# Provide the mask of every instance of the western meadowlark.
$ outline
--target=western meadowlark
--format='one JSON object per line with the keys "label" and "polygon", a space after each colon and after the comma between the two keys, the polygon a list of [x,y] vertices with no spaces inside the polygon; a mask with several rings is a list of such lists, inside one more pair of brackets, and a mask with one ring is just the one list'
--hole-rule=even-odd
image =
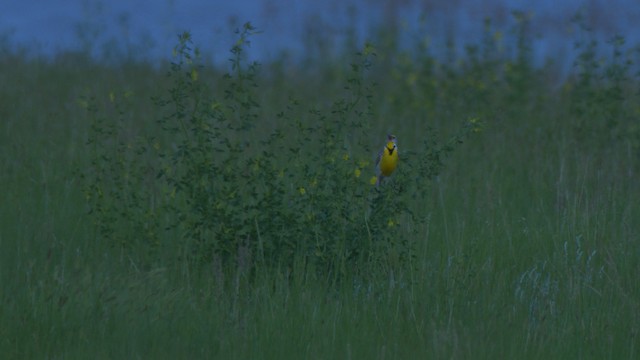
{"label": "western meadowlark", "polygon": [[395,169],[396,169],[399,158],[398,155],[398,150],[396,136],[389,134],[387,138],[387,143],[379,153],[376,162],[377,173],[378,177],[377,176],[376,187],[381,183],[383,178],[390,176]]}

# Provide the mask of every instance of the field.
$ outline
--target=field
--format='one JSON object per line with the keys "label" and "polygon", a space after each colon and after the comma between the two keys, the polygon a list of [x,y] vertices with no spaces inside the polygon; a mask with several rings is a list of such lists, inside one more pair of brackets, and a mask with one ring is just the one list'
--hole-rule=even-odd
{"label": "field", "polygon": [[[412,358],[566,358],[631,359],[640,356],[640,180],[640,101],[637,56],[621,37],[608,44],[582,43],[570,74],[559,74],[552,65],[534,66],[527,38],[515,30],[510,51],[503,50],[501,37],[489,25],[484,43],[468,45],[466,55],[441,62],[425,47],[408,54],[388,44],[366,45],[339,56],[296,64],[287,59],[257,65],[244,58],[244,49],[254,30],[246,25],[230,54],[229,68],[221,69],[200,60],[188,33],[179,36],[172,63],[157,67],[142,63],[101,64],[80,54],[67,54],[51,61],[16,54],[3,56],[0,60],[0,347],[2,358],[319,358],[407,359]],[[399,169],[378,187],[371,185],[375,156],[389,132],[397,135],[400,157]]]}

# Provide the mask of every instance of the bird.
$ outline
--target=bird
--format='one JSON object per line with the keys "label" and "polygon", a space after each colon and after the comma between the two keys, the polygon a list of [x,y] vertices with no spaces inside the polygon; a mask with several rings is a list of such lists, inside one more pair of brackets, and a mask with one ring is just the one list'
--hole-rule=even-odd
{"label": "bird", "polygon": [[387,137],[387,141],[385,145],[378,154],[376,161],[377,175],[378,175],[376,183],[376,186],[379,186],[383,178],[391,175],[396,168],[399,160],[397,143],[397,139],[395,135],[389,134]]}

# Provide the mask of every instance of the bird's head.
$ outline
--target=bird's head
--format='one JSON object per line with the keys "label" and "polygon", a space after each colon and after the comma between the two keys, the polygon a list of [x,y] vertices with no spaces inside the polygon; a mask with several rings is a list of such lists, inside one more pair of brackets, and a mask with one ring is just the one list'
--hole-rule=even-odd
{"label": "bird's head", "polygon": [[386,147],[389,149],[395,149],[397,146],[397,140],[395,135],[389,134],[388,137],[388,141]]}

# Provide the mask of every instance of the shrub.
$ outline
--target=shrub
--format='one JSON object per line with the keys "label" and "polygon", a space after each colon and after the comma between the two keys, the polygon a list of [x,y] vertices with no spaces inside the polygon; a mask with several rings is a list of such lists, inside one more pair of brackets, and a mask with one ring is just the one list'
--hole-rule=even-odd
{"label": "shrub", "polygon": [[168,75],[169,88],[164,94],[154,97],[147,133],[128,127],[126,103],[132,99],[111,99],[107,108],[99,109],[95,100],[88,101],[88,113],[93,121],[89,141],[92,160],[84,173],[85,191],[99,237],[149,260],[162,247],[174,248],[182,260],[195,265],[214,263],[226,268],[237,267],[249,271],[278,267],[292,268],[296,260],[319,275],[339,278],[348,274],[366,274],[373,268],[384,271],[405,265],[413,252],[406,233],[422,217],[414,213],[426,196],[429,182],[442,169],[444,157],[478,124],[476,120],[467,122],[458,134],[441,146],[432,137],[418,150],[402,152],[402,164],[396,175],[379,187],[373,187],[369,180],[374,171],[373,159],[362,156],[375,109],[373,102],[375,86],[369,73],[376,55],[374,47],[368,44],[354,57],[340,92],[329,102],[319,104],[290,97],[283,109],[272,110],[272,105],[264,102],[264,87],[259,64],[245,62],[245,48],[256,29],[248,23],[238,32],[238,40],[232,48],[231,70],[220,77],[203,65],[188,33],[181,34]]}

